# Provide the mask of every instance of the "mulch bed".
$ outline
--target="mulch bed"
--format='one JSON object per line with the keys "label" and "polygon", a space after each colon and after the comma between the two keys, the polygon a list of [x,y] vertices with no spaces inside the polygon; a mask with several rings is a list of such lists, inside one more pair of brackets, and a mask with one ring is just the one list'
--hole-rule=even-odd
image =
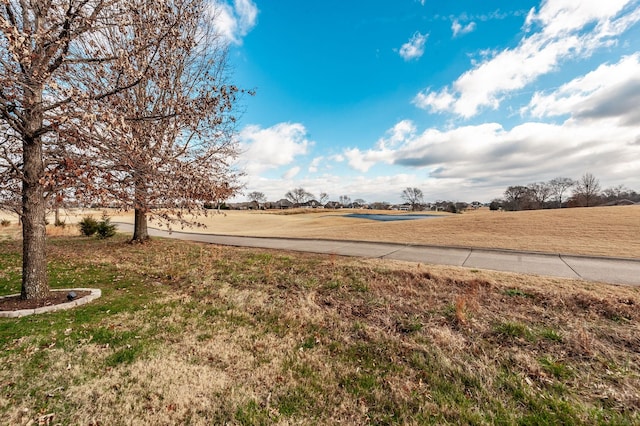
{"label": "mulch bed", "polygon": [[[15,311],[19,310],[40,308],[41,307],[58,305],[68,303],[67,295],[70,291],[51,291],[47,297],[43,299],[33,300],[21,300],[20,295],[5,297],[0,299],[0,311]],[[90,291],[73,291],[77,294],[75,300],[90,294]]]}

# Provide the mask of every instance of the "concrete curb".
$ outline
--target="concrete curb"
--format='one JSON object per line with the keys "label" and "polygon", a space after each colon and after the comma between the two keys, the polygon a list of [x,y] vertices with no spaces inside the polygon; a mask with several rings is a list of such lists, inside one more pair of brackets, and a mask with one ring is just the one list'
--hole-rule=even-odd
{"label": "concrete curb", "polygon": [[[66,303],[56,305],[40,307],[41,308],[28,309],[13,311],[0,311],[0,318],[18,318],[30,315],[66,310],[86,304],[100,297],[101,297],[101,289],[83,288],[76,288],[74,289],[52,289],[51,291],[61,292],[78,291],[90,291],[89,295],[77,299]],[[17,294],[0,297],[0,299],[8,297],[16,296]]]}

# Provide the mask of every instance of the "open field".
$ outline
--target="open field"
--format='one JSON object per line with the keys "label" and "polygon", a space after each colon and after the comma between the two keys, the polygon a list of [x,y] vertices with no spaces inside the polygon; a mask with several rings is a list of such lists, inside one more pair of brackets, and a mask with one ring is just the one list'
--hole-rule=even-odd
{"label": "open field", "polygon": [[[342,217],[353,210],[330,211],[318,210],[308,210],[294,214],[290,211],[271,212],[229,211],[222,215],[214,214],[200,220],[208,227],[188,229],[186,231],[233,235],[335,239],[408,243],[429,245],[498,248],[555,253],[593,255],[632,258],[640,258],[640,206],[620,206],[512,212],[493,212],[483,209],[455,215],[443,214],[441,218],[414,221],[382,222]],[[113,221],[133,222],[133,213],[110,212]],[[88,212],[69,212],[61,217],[72,224]],[[92,211],[95,217],[100,217],[102,211]]]}
{"label": "open field", "polygon": [[[0,416],[6,424],[195,424],[604,424],[640,424],[640,288],[453,268],[251,249],[239,249],[160,239],[145,245],[127,245],[125,235],[106,240],[78,237],[51,237],[48,246],[50,279],[53,287],[101,287],[104,297],[73,310],[16,319],[0,319]],[[0,295],[18,292],[20,277],[20,245],[14,227],[0,228]]]}

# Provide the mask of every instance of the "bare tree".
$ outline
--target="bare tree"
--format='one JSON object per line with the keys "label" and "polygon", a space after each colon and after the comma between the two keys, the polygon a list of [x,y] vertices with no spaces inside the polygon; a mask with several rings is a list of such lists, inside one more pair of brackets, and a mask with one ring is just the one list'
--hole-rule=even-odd
{"label": "bare tree", "polygon": [[420,206],[424,204],[424,198],[422,190],[415,188],[408,187],[402,191],[401,198],[412,206],[412,210],[419,210]]}
{"label": "bare tree", "polygon": [[[108,51],[100,41],[116,28],[121,33],[131,35],[133,26],[131,18],[138,9],[154,10],[161,16],[163,12],[162,2],[123,0],[69,0],[64,2],[13,0],[4,0],[0,9],[0,125],[8,130],[10,137],[3,139],[0,153],[12,179],[17,179],[21,183],[23,250],[22,283],[21,297],[25,299],[41,299],[47,296],[49,291],[46,268],[45,197],[60,180],[78,180],[86,174],[77,155],[89,144],[87,138],[96,121],[95,108],[97,103],[120,91],[133,87],[140,81],[140,75],[129,76],[123,71],[130,67],[127,52],[134,52],[138,47],[130,44],[120,51]],[[139,48],[150,52],[154,47],[146,45]],[[17,152],[19,160],[14,159]]]}
{"label": "bare tree", "polygon": [[21,160],[21,141],[13,135],[15,134],[7,125],[3,125],[0,119],[0,137],[4,138],[0,146],[1,151],[0,158],[0,209],[16,215],[21,222],[22,214],[21,181],[19,178],[21,171],[19,167]]}
{"label": "bare tree", "polygon": [[325,192],[321,192],[319,195],[318,201],[323,205],[328,201],[329,197],[329,195]]}
{"label": "bare tree", "polygon": [[575,181],[572,179],[564,177],[558,177],[549,181],[549,185],[551,189],[551,195],[554,197],[558,204],[558,208],[562,208],[563,195],[567,190],[575,185]]}
{"label": "bare tree", "polygon": [[254,201],[260,204],[261,204],[265,203],[267,199],[264,193],[257,191],[252,191],[254,192],[249,193],[247,197],[250,201]]}
{"label": "bare tree", "polygon": [[577,181],[573,195],[581,206],[588,207],[595,205],[599,199],[600,187],[599,181],[595,176],[588,172],[587,172]]}
{"label": "bare tree", "polygon": [[535,205],[534,209],[535,208],[540,209],[544,208],[545,204],[551,195],[552,189],[548,183],[544,182],[538,182],[527,185],[530,191],[531,198]]}
{"label": "bare tree", "polygon": [[528,187],[519,185],[517,186],[510,186],[506,189],[504,193],[505,197],[505,206],[507,210],[518,211],[523,209],[526,205],[530,203],[532,191]]}
{"label": "bare tree", "polygon": [[340,197],[339,195],[339,202],[343,207],[347,207],[351,204],[351,200],[349,196],[345,195],[341,195]]}
{"label": "bare tree", "polygon": [[497,199],[494,199],[490,202],[489,207],[490,211],[497,211],[502,209],[504,204],[504,200],[495,198]]}
{"label": "bare tree", "polygon": [[611,203],[616,203],[623,200],[627,200],[633,202],[635,192],[626,187],[622,184],[613,187],[607,188],[602,191],[602,196],[606,202]]}
{"label": "bare tree", "polygon": [[[208,2],[204,0],[170,0],[163,2],[167,11],[160,17],[152,10],[140,10],[135,17],[139,31],[133,35],[137,44],[159,46],[150,58],[148,52],[138,48],[139,55],[133,55],[128,73],[136,75],[146,72],[138,85],[109,99],[108,107],[118,112],[123,119],[119,126],[117,138],[111,135],[105,140],[99,154],[103,163],[101,179],[108,179],[111,196],[124,207],[133,206],[135,211],[135,221],[132,241],[142,242],[148,239],[147,219],[155,219],[168,226],[177,223],[182,226],[201,225],[193,218],[207,213],[203,208],[204,202],[225,200],[239,191],[238,173],[230,167],[230,161],[239,153],[234,131],[235,118],[232,114],[238,88],[226,82],[226,43],[213,28]],[[175,23],[167,36],[156,28],[163,24],[158,19]],[[122,38],[110,37],[111,50],[122,49]]]}
{"label": "bare tree", "polygon": [[19,195],[19,189],[11,184],[15,183],[8,179],[6,182],[0,182],[0,211],[4,211],[8,212],[17,216],[20,223],[22,219],[22,201]]}
{"label": "bare tree", "polygon": [[300,187],[289,191],[285,194],[285,198],[294,204],[294,206],[302,204],[314,198],[313,194],[305,190],[304,188]]}
{"label": "bare tree", "polygon": [[[0,131],[5,139],[4,143],[0,145],[0,177],[0,209],[15,214],[18,218],[21,224],[23,212],[21,171],[20,167],[22,155],[22,143],[14,136],[15,132],[6,128]],[[45,211],[53,210],[55,214],[55,225],[60,224],[59,210],[71,190],[65,187],[68,182],[64,175],[65,162],[54,167],[55,163],[51,158],[45,158],[45,173],[49,178],[44,192],[45,200]]]}

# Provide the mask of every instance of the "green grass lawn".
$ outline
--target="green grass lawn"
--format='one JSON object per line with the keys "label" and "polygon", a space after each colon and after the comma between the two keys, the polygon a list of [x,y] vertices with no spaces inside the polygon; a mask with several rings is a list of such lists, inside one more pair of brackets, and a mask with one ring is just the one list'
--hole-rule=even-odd
{"label": "green grass lawn", "polygon": [[[146,245],[128,245],[123,235],[105,241],[80,237],[50,238],[48,248],[51,287],[100,287],[104,296],[89,304],[66,311],[14,319],[0,319],[0,417],[5,424],[161,424],[622,424],[640,424],[640,292],[636,288],[450,268],[251,249],[241,249],[157,239]],[[20,242],[5,239],[0,246],[0,295],[20,292]]]}

